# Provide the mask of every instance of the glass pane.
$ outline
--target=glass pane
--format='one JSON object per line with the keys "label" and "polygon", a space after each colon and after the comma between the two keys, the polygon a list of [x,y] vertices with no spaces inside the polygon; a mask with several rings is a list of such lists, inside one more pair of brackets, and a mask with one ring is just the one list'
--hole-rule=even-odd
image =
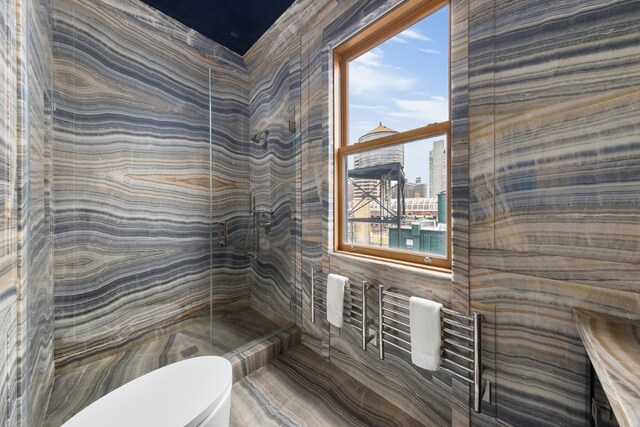
{"label": "glass pane", "polygon": [[440,257],[447,257],[447,168],[446,157],[447,135],[435,137],[386,147],[346,156],[345,209],[346,243],[429,254]]}
{"label": "glass pane", "polygon": [[449,7],[445,6],[414,25],[349,62],[348,92],[349,144],[353,144],[374,136],[382,136],[389,133],[401,132],[425,126],[431,123],[449,121]]}

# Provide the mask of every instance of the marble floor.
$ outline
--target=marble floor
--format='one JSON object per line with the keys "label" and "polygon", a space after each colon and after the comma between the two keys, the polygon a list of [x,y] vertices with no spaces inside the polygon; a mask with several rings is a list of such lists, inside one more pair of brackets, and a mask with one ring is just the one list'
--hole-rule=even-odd
{"label": "marble floor", "polygon": [[303,345],[298,346],[272,361],[272,362],[235,383],[232,390],[231,427],[272,426],[413,426],[424,425],[409,416],[377,394],[327,362]]}
{"label": "marble floor", "polygon": [[[154,332],[152,337],[142,337],[117,352],[69,370],[56,377],[47,412],[45,427],[58,427],[83,408],[118,387],[148,372],[173,362],[200,355],[224,355],[234,363],[234,379],[241,378],[234,383],[232,394],[231,427],[272,426],[417,426],[422,424],[349,376],[328,363],[307,347],[276,344],[291,349],[270,362],[264,355],[251,354],[251,348],[267,348],[265,352],[279,354],[269,347],[270,335],[285,333],[283,328],[250,308],[222,310],[211,317],[192,318]],[[263,367],[243,375],[237,375],[235,364],[241,370],[246,370],[246,363]],[[237,364],[245,353],[250,357]]]}
{"label": "marble floor", "polygon": [[188,319],[155,331],[128,344],[116,352],[102,356],[98,359],[71,369],[65,369],[63,373],[56,376],[47,411],[45,427],[58,427],[76,413],[91,403],[118,387],[142,375],[165,365],[191,357],[207,355],[229,355],[229,358],[236,358],[235,349],[250,347],[251,343],[282,329],[279,325],[246,306],[218,310],[211,316],[207,315]]}

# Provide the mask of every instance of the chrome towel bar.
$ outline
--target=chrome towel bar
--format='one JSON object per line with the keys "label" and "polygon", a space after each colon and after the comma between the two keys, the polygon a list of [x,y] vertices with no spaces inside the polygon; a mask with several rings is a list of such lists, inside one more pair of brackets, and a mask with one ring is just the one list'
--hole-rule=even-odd
{"label": "chrome towel bar", "polygon": [[[485,385],[482,380],[481,349],[481,323],[482,317],[478,312],[468,315],[446,308],[442,308],[441,326],[442,330],[441,359],[440,368],[457,378],[473,386],[473,410],[480,413],[482,399],[485,391]],[[385,290],[384,285],[378,285],[378,350],[380,359],[385,359],[385,344],[411,355],[411,349],[409,315],[409,305],[410,297],[391,290]]]}
{"label": "chrome towel bar", "polygon": [[[374,287],[363,280],[360,286],[352,286],[349,281],[348,290],[349,302],[345,302],[344,308],[349,317],[347,322],[359,329],[360,329],[362,341],[361,345],[363,350],[366,350],[368,343],[375,338],[375,334],[368,334],[369,327],[374,323],[373,319],[368,319],[368,291]],[[311,266],[311,319],[314,324],[316,320],[316,311],[320,310],[321,313],[326,314],[326,302],[323,295],[326,295],[326,277],[323,286],[316,281],[316,275],[319,272],[326,276],[322,270]],[[317,291],[321,291],[323,293],[317,296]]]}
{"label": "chrome towel bar", "polygon": [[[440,368],[453,376],[473,387],[473,410],[479,413],[481,409],[481,402],[488,387],[488,382],[482,380],[481,341],[481,327],[482,315],[476,312],[468,315],[446,308],[441,308],[441,325],[442,335]],[[385,358],[385,346],[389,346],[411,355],[410,316],[410,297],[389,289],[385,289],[383,285],[378,285],[378,306],[377,345],[380,360]],[[368,318],[368,291],[374,287],[363,280],[360,286],[354,286],[349,283],[344,304],[345,313],[350,317],[344,321],[360,329],[362,341],[362,350],[366,351],[369,344],[376,335],[367,333],[375,320]],[[315,323],[317,310],[326,315],[326,272],[311,266],[311,321]],[[324,284],[318,282],[319,272],[325,277]]]}

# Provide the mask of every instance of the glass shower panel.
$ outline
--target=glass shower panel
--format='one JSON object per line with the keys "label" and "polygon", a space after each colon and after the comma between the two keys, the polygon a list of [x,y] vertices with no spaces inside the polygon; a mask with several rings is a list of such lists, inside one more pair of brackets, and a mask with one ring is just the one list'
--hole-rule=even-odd
{"label": "glass shower panel", "polygon": [[301,278],[299,277],[300,267],[302,261],[301,256],[300,244],[301,232],[301,219],[300,215],[301,199],[301,178],[300,157],[301,153],[300,149],[299,138],[298,122],[296,114],[299,109],[294,106],[292,119],[289,123],[289,130],[291,133],[291,142],[290,157],[292,165],[291,167],[290,188],[291,250],[292,266],[290,270],[290,300],[291,322],[296,322],[298,315],[298,295],[297,291]]}

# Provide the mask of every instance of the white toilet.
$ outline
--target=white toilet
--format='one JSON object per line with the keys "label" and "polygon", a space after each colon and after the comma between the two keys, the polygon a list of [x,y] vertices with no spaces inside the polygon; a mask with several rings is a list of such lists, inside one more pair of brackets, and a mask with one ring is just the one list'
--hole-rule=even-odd
{"label": "white toilet", "polygon": [[153,371],[118,388],[85,408],[64,424],[63,427],[184,427],[228,427],[229,423],[232,379],[232,367],[228,360],[221,357],[206,356],[184,360]]}

